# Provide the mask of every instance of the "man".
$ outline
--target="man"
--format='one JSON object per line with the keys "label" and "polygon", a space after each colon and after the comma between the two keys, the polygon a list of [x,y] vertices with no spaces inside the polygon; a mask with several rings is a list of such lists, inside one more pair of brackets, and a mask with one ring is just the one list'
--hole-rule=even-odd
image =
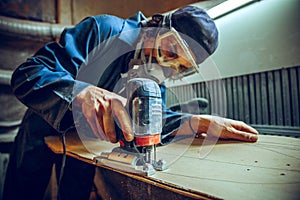
{"label": "man", "polygon": [[[101,139],[116,143],[121,133],[127,141],[132,141],[134,137],[131,125],[131,121],[125,109],[126,100],[123,94],[125,82],[132,77],[147,77],[156,81],[160,84],[163,95],[165,88],[163,82],[165,78],[177,78],[183,75],[198,71],[197,64],[202,62],[216,50],[218,42],[218,32],[213,21],[209,17],[204,10],[190,6],[179,9],[170,15],[155,15],[148,22],[141,12],[126,20],[107,15],[88,17],[74,27],[65,30],[62,34],[59,42],[49,43],[16,69],[13,75],[11,85],[16,96],[29,108],[25,116],[15,141],[8,168],[4,192],[4,199],[42,199],[51,174],[51,170],[54,162],[58,167],[61,163],[61,158],[50,151],[44,143],[44,137],[51,135],[64,135],[73,130],[79,130],[85,134],[91,134]],[[164,108],[163,120],[164,124],[162,135],[162,143],[169,143],[175,135],[184,133],[192,136],[196,133],[206,133],[210,136],[256,142],[258,133],[256,130],[242,122],[206,115],[196,115],[175,113]],[[71,158],[67,158],[64,168],[64,172],[59,182],[59,197],[63,199],[88,199],[93,181],[94,170],[92,166]],[[196,41],[196,47],[190,41]]]}

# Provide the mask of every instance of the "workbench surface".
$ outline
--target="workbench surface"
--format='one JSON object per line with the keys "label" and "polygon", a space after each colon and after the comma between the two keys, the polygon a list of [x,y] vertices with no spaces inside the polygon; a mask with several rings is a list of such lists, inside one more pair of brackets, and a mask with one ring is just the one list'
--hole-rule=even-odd
{"label": "workbench surface", "polygon": [[[116,179],[115,174],[119,174],[117,180],[104,180],[98,180],[100,187],[107,189],[105,196],[110,195],[114,196],[114,191],[108,191],[111,186],[118,187],[126,187],[127,190],[136,189],[136,186],[127,186],[131,184],[144,183],[146,192],[143,197],[145,199],[154,199],[155,196],[164,195],[163,191],[170,191],[174,194],[188,198],[197,198],[212,199],[216,198],[227,199],[300,199],[300,174],[300,139],[287,137],[277,136],[260,135],[257,143],[248,143],[229,140],[223,140],[219,141],[214,145],[213,140],[210,146],[205,138],[185,140],[179,143],[175,143],[165,146],[158,147],[158,158],[162,158],[166,160],[170,167],[165,171],[157,172],[153,175],[148,177],[122,172],[101,166],[97,172],[96,178],[103,179],[109,179],[108,173],[112,179]],[[103,151],[110,151],[115,145],[97,140],[86,140],[82,143],[77,137],[67,137],[67,155],[74,157],[94,165],[93,158],[98,155]],[[62,146],[59,137],[53,137],[51,136],[46,138],[46,142],[51,149],[57,153],[62,153]],[[142,191],[142,185],[138,191],[127,191],[131,199],[135,199],[134,192]],[[153,187],[159,188],[160,192],[155,192]]]}

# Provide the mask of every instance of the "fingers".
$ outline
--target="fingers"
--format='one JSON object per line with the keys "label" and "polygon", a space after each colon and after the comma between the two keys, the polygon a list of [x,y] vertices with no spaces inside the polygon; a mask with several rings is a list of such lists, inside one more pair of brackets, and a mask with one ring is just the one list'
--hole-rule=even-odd
{"label": "fingers", "polygon": [[217,117],[212,117],[209,126],[209,130],[208,134],[214,136],[219,137],[225,139],[235,139],[237,140],[250,142],[254,142],[258,140],[258,134],[259,134],[257,130],[241,121],[237,121],[235,120]]}
{"label": "fingers", "polygon": [[234,120],[230,119],[223,118],[223,129],[220,136],[222,138],[233,139],[242,140],[240,141],[256,142],[258,139],[258,131],[252,127],[241,121]]}
{"label": "fingers", "polygon": [[257,141],[259,132],[257,130],[243,122],[239,121],[233,121],[235,122],[231,124],[232,128],[232,132],[233,132],[235,138],[240,140],[245,141],[255,142]]}
{"label": "fingers", "polygon": [[98,113],[98,124],[102,124],[103,129],[106,136],[110,142],[115,143],[117,142],[117,137],[115,127],[115,117],[117,118],[120,124],[124,137],[127,141],[132,141],[134,137],[133,130],[132,132],[131,120],[126,110],[123,105],[119,100],[114,98],[111,96],[104,96],[104,97],[99,103],[100,105]]}
{"label": "fingers", "polygon": [[250,126],[244,123],[242,123],[240,129],[239,130],[248,132],[254,134],[258,135],[259,133],[257,130]]}
{"label": "fingers", "polygon": [[86,119],[94,134],[102,140],[108,140],[113,143],[117,143],[117,137],[115,127],[115,120],[116,118],[119,122],[124,135],[124,138],[128,141],[132,141],[134,137],[133,131],[131,125],[131,120],[125,108],[126,99],[113,93],[107,91],[100,88],[95,87],[91,86],[92,87],[88,87],[77,96],[78,103],[81,104],[82,111]]}
{"label": "fingers", "polygon": [[112,106],[114,115],[116,116],[120,124],[124,137],[126,141],[132,141],[134,138],[134,134],[132,129],[131,120],[126,110],[123,106],[121,102],[119,100],[113,99],[112,102]]}
{"label": "fingers", "polygon": [[105,140],[106,138],[101,127],[102,127],[100,123],[99,125],[99,120],[97,120],[97,113],[96,109],[91,109],[91,106],[85,103],[83,103],[82,106],[82,111],[88,123],[94,134],[102,140]]}
{"label": "fingers", "polygon": [[[117,137],[115,129],[115,116],[118,121],[126,141],[132,141],[134,138],[134,136],[131,124],[131,120],[125,108],[124,107],[122,102],[115,98],[106,96],[105,95],[104,100],[107,102],[103,102],[99,105],[101,105],[101,109],[103,124],[104,132],[109,140],[110,142],[115,143],[117,142]],[[102,119],[98,119],[99,121]]]}
{"label": "fingers", "polygon": [[99,123],[102,121],[103,121],[102,126],[104,130],[104,132],[110,142],[115,143],[117,142],[117,138],[115,128],[114,119],[112,114],[111,105],[108,101],[107,105],[106,106],[103,102],[102,104],[100,103],[99,115],[98,119]]}
{"label": "fingers", "polygon": [[252,142],[256,142],[258,140],[258,136],[257,133],[248,132],[244,131],[238,130],[232,127],[233,128],[229,128],[225,130],[225,133],[223,133],[224,137],[227,138],[237,139],[238,140]]}

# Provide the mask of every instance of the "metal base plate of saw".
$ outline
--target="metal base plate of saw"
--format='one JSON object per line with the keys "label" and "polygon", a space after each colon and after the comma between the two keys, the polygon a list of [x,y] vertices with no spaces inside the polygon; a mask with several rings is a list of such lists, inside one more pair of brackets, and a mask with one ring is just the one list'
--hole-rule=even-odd
{"label": "metal base plate of saw", "polygon": [[148,154],[150,154],[150,152],[149,151],[145,153],[139,153],[128,151],[120,147],[116,147],[110,152],[103,152],[99,155],[101,156],[94,157],[94,161],[98,164],[107,166],[112,168],[131,173],[148,176],[155,174],[156,170],[159,171],[163,171],[167,169],[167,165],[165,161],[161,159],[157,161],[156,160],[152,160]]}

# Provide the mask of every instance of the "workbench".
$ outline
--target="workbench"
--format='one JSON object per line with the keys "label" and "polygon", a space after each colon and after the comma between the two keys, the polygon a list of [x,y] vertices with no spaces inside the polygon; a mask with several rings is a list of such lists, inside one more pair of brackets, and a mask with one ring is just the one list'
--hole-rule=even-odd
{"label": "workbench", "polygon": [[[142,176],[114,169],[104,166],[97,165],[95,180],[98,195],[105,199],[120,199],[120,197],[127,199],[232,199],[300,199],[300,139],[290,137],[261,135],[256,143],[251,143],[228,140],[220,140],[214,145],[207,145],[205,138],[196,138],[191,140],[158,147],[158,156],[165,158],[170,167],[165,171],[157,171],[153,176]],[[108,151],[114,148],[113,144],[94,139],[82,142],[78,136],[66,137],[67,155],[82,160],[96,166],[96,164],[92,159],[103,151]],[[51,136],[46,138],[46,142],[51,149],[56,153],[61,154],[63,149],[60,137]],[[205,155],[202,151],[206,151]]]}

